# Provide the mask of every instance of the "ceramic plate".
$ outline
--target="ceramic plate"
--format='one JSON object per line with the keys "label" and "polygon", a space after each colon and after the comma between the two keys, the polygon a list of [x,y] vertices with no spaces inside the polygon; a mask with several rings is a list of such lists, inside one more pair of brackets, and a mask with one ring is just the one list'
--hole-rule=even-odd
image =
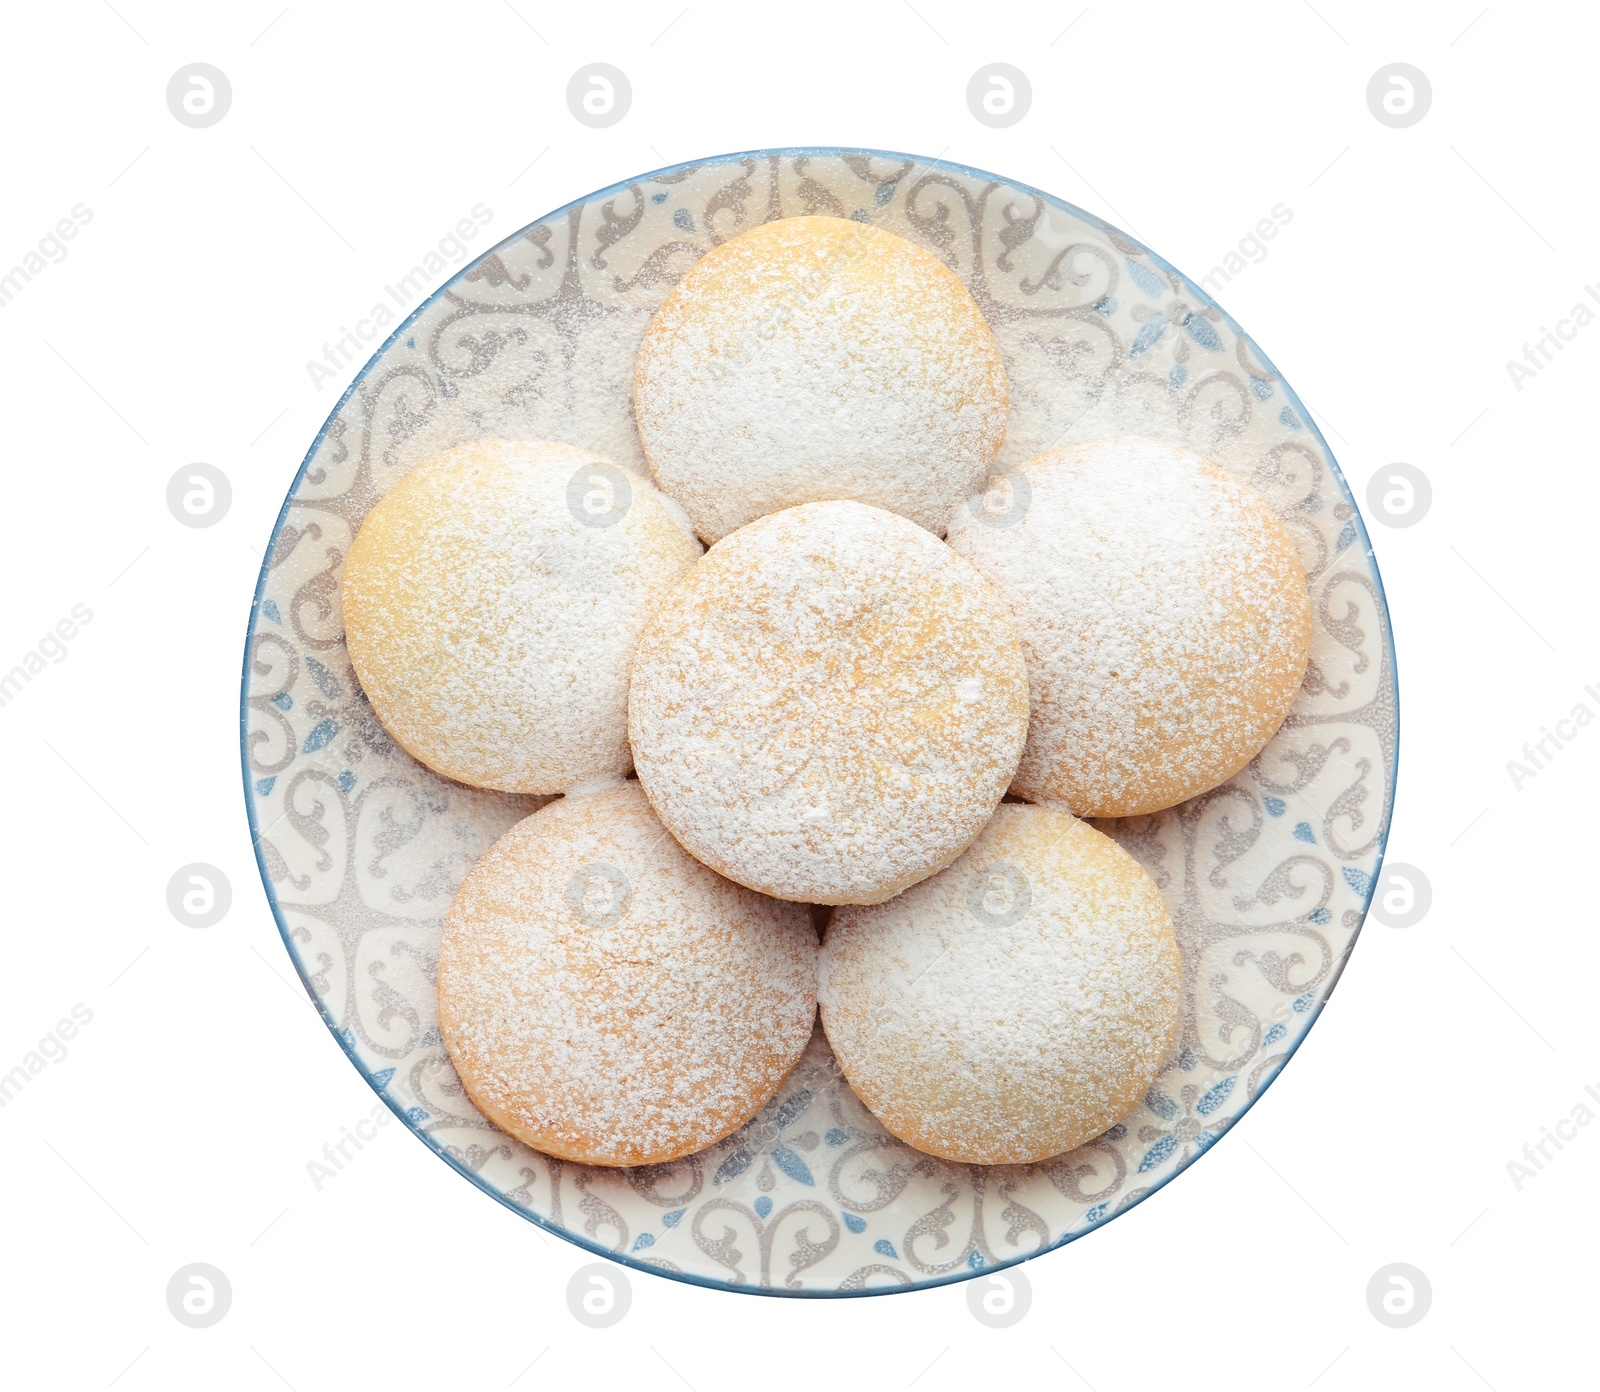
{"label": "ceramic plate", "polygon": [[[617,1261],[726,1289],[807,1296],[884,1293],[958,1280],[1024,1260],[1081,1237],[1152,1194],[1219,1140],[1273,1078],[1315,1021],[1352,949],[1377,875],[1392,804],[1398,728],[1394,657],[1380,577],[1350,492],[1316,426],[1268,359],[1197,285],[1125,234],[1049,195],[977,170],[885,152],[808,149],[733,154],[640,176],[553,213],[484,254],[431,297],[376,352],[314,440],[278,519],[250,615],[240,713],[247,807],[264,884],[291,958],[350,1060],[408,1127],[461,1175],[532,1222]],[[619,1172],[561,1162],[532,1151],[485,1121],[465,1096],[438,1038],[434,988],[441,920],[462,875],[495,838],[542,801],[475,790],[432,775],[395,746],[377,722],[348,664],[339,605],[340,567],[366,511],[412,466],[446,448],[483,437],[565,440],[645,472],[630,408],[633,357],[647,320],[680,275],[709,248],[764,220],[805,213],[867,220],[928,248],[962,277],[988,318],[1006,359],[1013,403],[1002,466],[1060,444],[1132,433],[1195,449],[1265,495],[1293,533],[1309,574],[1317,625],[1309,674],[1286,725],[1260,757],[1228,785],[1160,815],[1100,824],[1144,864],[1167,897],[1183,952],[1186,1003],[1181,1045],[1135,1113],[1081,1150],[1029,1166],[978,1168],[936,1161],[889,1137],[851,1094],[819,1033],[775,1101],[733,1137],[675,1164]]]}

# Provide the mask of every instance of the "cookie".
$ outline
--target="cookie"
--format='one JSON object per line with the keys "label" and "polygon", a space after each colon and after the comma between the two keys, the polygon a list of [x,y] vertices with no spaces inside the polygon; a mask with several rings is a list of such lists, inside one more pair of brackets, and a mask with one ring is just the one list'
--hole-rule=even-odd
{"label": "cookie", "polygon": [[1024,799],[1057,803],[1084,817],[1120,817],[1166,809],[1219,785],[1241,770],[1279,730],[1307,673],[1313,617],[1304,569],[1288,532],[1260,496],[1196,455],[1147,440],[1121,439],[1060,449],[1034,458],[1003,477],[1003,485],[957,509],[949,529],[949,543],[997,588],[1011,609],[1029,663],[1031,714],[1029,738],[1012,791]]}
{"label": "cookie", "polygon": [[575,1162],[611,1166],[658,1164],[698,1151],[736,1130],[770,1099],[806,1047],[815,1016],[815,932],[805,907],[770,900],[720,878],[684,852],[659,824],[637,784],[630,782],[553,802],[511,828],[472,868],[452,901],[440,943],[438,998],[441,1036],[469,1097],[491,1121],[536,1149]]}
{"label": "cookie", "polygon": [[807,504],[762,518],[718,542],[655,614],[639,642],[630,692],[629,729],[636,771],[659,817],[686,849],[719,873],[769,895],[817,903],[872,903],[889,897],[950,863],[982,828],[1011,780],[1027,731],[1027,681],[1022,654],[1005,607],[976,571],[930,533],[897,515],[858,502]]}
{"label": "cookie", "polygon": [[637,363],[634,397],[640,440],[659,485],[684,505],[700,537],[710,543],[765,514],[812,501],[850,499],[893,511],[940,533],[952,508],[978,485],[1004,436],[1009,398],[1001,356],[986,321],[960,279],[934,255],[901,237],[852,220],[811,215],[766,222],[714,248],[688,271],[647,325]]}
{"label": "cookie", "polygon": [[341,594],[346,640],[356,674],[381,723],[407,752],[437,772],[471,785],[519,793],[560,793],[596,777],[627,773],[626,690],[634,645],[649,613],[702,553],[679,509],[647,482],[590,453],[562,444],[487,440],[448,451],[412,469],[369,511],[344,565]]}
{"label": "cookie", "polygon": [[884,904],[835,909],[821,950],[818,990],[824,1029],[847,1079],[862,1102],[892,1133],[923,1152],[962,1163],[1029,1163],[1077,1148],[1127,1116],[1146,1093],[1174,1044],[1181,1017],[1181,963],[1174,930],[1160,892],[1143,868],[1107,836],[1055,809],[1006,803],[958,862]]}

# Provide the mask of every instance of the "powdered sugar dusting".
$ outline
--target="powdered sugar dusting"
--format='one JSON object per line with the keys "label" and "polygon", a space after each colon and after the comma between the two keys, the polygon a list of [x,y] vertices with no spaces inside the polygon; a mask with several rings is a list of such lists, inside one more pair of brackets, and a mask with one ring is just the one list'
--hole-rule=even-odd
{"label": "powdered sugar dusting", "polygon": [[982,827],[1011,780],[1026,732],[1027,682],[1020,648],[1004,606],[973,569],[930,534],[900,517],[858,503],[833,501],[793,508],[755,522],[716,545],[658,612],[640,641],[630,695],[630,732],[638,774],[663,821],[694,855],[740,883],[790,899],[831,903],[880,901],[949,863]]}
{"label": "powdered sugar dusting", "polygon": [[408,752],[439,772],[474,785],[526,793],[557,793],[598,775],[626,773],[630,766],[625,717],[628,671],[638,632],[669,587],[696,562],[701,550],[676,508],[647,481],[585,451],[561,444],[485,441],[451,450],[412,469],[368,515],[345,566],[342,595],[349,652],[363,686],[383,724]]}
{"label": "powdered sugar dusting", "polygon": [[645,452],[661,486],[684,504],[701,537],[712,542],[756,518],[795,504],[851,498],[896,512],[940,534],[951,508],[977,484],[1003,438],[1008,406],[1004,369],[989,327],[962,282],[930,253],[891,233],[839,218],[799,217],[765,223],[711,251],[688,272],[651,321],[641,346],[635,390],[636,415]]}
{"label": "powdered sugar dusting", "polygon": [[986,1164],[1036,1161],[1083,1144],[1128,1114],[1149,1087],[1172,1046],[1181,1014],[1181,969],[1175,933],[1158,889],[1136,862],[1103,834],[1057,810],[1007,803],[958,861],[884,905],[836,909],[819,959],[819,998],[827,1036],[854,1090],[887,1128],[917,1148],[950,1159]]}
{"label": "powdered sugar dusting", "polygon": [[492,1120],[541,1151],[588,1163],[613,1165],[657,1163],[702,1149],[757,1114],[799,1058],[813,1029],[816,938],[807,912],[724,881],[683,852],[657,821],[637,784],[629,783],[551,804],[512,829],[474,866],[453,902],[440,945],[439,996],[441,1031],[455,1067],[473,1100]]}
{"label": "powdered sugar dusting", "polygon": [[1257,495],[1191,454],[1151,441],[1123,439],[1057,450],[1030,461],[1003,483],[998,507],[976,500],[955,512],[949,541],[1008,598],[1028,659],[1031,690],[1031,732],[1013,790],[1025,798],[1057,800],[1082,815],[1123,816],[1171,807],[1230,778],[1267,743],[1288,712],[1306,671],[1313,620],[1303,569],[1287,532]]}

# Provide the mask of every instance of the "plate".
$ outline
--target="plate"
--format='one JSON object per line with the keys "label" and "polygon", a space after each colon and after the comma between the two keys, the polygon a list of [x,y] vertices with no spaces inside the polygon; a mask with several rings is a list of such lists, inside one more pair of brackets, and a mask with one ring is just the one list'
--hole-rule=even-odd
{"label": "plate", "polygon": [[[1392,807],[1399,727],[1395,663],[1382,584],[1354,499],[1316,425],[1270,361],[1201,289],[1135,240],[1066,202],[1001,177],[935,160],[869,150],[793,149],[732,154],[642,175],[545,216],[474,261],[394,330],[332,412],[292,484],[267,552],[250,616],[241,695],[241,740],[248,814],[264,885],[294,966],[353,1065],[408,1127],[459,1174],[531,1222],[616,1261],[717,1288],[799,1296],[865,1295],[928,1287],[1008,1266],[1082,1237],[1153,1194],[1217,1142],[1278,1074],[1324,1006],[1355,942],[1378,872]],[[466,1097],[439,1041],[434,994],[441,920],[465,871],[498,835],[545,800],[472,790],[434,775],[401,752],[380,727],[348,664],[339,609],[340,567],[365,513],[408,468],[448,447],[483,437],[560,439],[645,471],[631,414],[632,361],[646,322],[677,278],[709,248],[764,220],[805,213],[845,216],[884,227],[930,249],[962,277],[988,318],[1008,364],[1013,412],[993,487],[1007,488],[1003,468],[1055,445],[1132,433],[1195,449],[1264,495],[1291,530],[1307,567],[1317,622],[1309,674],[1286,724],[1262,755],[1230,783],[1164,814],[1100,824],[1143,863],[1167,897],[1184,957],[1185,1011],[1181,1046],[1133,1115],[1081,1149],[1039,1164],[986,1168],[939,1162],[891,1138],[852,1096],[819,1032],[774,1102],[732,1137],[677,1163],[620,1172],[562,1162],[534,1152],[485,1121]]]}

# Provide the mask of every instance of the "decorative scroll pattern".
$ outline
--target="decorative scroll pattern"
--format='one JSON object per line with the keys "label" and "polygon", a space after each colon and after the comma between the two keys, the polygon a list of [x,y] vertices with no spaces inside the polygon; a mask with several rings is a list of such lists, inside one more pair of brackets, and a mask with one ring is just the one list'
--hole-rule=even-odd
{"label": "decorative scroll pattern", "polygon": [[[1346,485],[1300,404],[1250,341],[1194,286],[1129,238],[1054,200],[976,172],[897,155],[824,153],[745,155],[643,178],[529,228],[458,275],[371,364],[313,448],[270,549],[249,638],[242,735],[262,864],[292,954],[358,1066],[419,1133],[482,1186],[554,1229],[607,1252],[730,1287],[839,1292],[898,1289],[1002,1266],[1080,1235],[1144,1197],[1212,1145],[1255,1098],[1299,1041],[1336,981],[1365,913],[1391,808],[1398,714],[1388,621],[1375,564]],[[619,1173],[563,1163],[535,1153],[493,1128],[469,1103],[440,1045],[434,998],[439,922],[465,871],[499,834],[543,801],[475,791],[434,776],[397,749],[374,717],[348,665],[339,610],[339,569],[365,512],[408,468],[444,448],[485,436],[559,439],[643,468],[630,407],[633,354],[651,312],[697,256],[758,222],[803,212],[872,221],[929,248],[965,280],[993,327],[1007,362],[1013,408],[1002,464],[1061,443],[1134,433],[1197,449],[1266,495],[1295,536],[1310,577],[1318,623],[1311,670],[1289,720],[1270,746],[1231,783],[1167,813],[1103,825],[1148,868],[1167,897],[1181,938],[1186,991],[1182,1044],[1136,1113],[1084,1148],[1041,1164],[985,1169],[934,1161],[887,1136],[846,1087],[820,1033],[778,1098],[736,1135],[680,1163]]]}

